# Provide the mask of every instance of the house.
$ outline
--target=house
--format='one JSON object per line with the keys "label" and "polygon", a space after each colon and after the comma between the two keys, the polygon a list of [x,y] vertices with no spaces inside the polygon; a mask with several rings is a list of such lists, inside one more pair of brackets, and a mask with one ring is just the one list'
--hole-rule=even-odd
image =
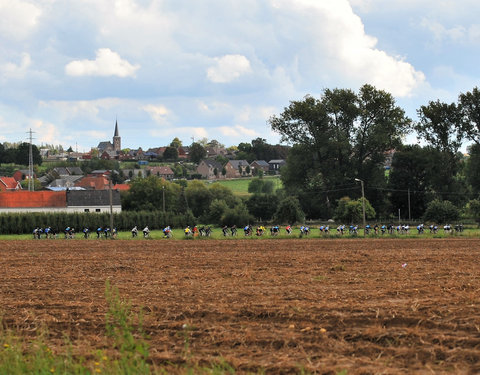
{"label": "house", "polygon": [[177,151],[178,151],[178,158],[184,160],[188,159],[189,157],[190,147],[186,146],[183,146],[179,147]]}
{"label": "house", "polygon": [[66,169],[69,174],[69,175],[73,176],[74,175],[82,175],[84,174],[81,168],[79,167],[67,167]]}
{"label": "house", "polygon": [[110,212],[110,200],[112,204],[112,211],[116,213],[121,212],[120,192],[116,190],[108,191],[76,191],[69,190],[65,191],[24,191],[6,192],[0,193],[0,213],[40,212],[91,212],[93,213]]}
{"label": "house", "polygon": [[[14,171],[13,178],[17,181],[21,181],[29,178],[29,170],[27,169],[23,169],[19,170],[18,169],[15,173]],[[34,172],[33,174],[33,178],[36,178],[36,174]]]}
{"label": "house", "polygon": [[45,212],[66,211],[66,196],[65,192],[41,191],[15,191],[13,192],[6,192],[0,193],[0,213],[38,212]]}
{"label": "house", "polygon": [[12,177],[0,177],[0,192],[5,192],[10,191],[21,190],[22,188],[20,182],[14,179],[16,178]]}
{"label": "house", "polygon": [[106,212],[110,212],[110,201],[112,205],[112,211],[115,213],[121,212],[121,203],[120,192],[117,190],[98,190],[100,191],[91,190],[77,191],[79,190],[72,191],[66,190],[66,199],[67,211],[72,212],[93,212],[97,213]]}
{"label": "house", "polygon": [[197,168],[197,173],[201,175],[203,179],[204,178],[209,180],[221,178],[223,177],[222,172],[223,167],[222,164],[214,160],[210,159],[205,159],[200,162]]}
{"label": "house", "polygon": [[252,175],[257,175],[258,173],[258,171],[263,171],[263,173],[268,173],[269,169],[269,164],[264,160],[256,160],[251,163],[250,162],[250,167]]}
{"label": "house", "polygon": [[99,158],[103,160],[114,160],[118,158],[117,152],[116,152],[112,150],[105,150],[100,154]]}
{"label": "house", "polygon": [[83,176],[79,175],[81,176],[76,175],[72,176],[68,175],[70,176],[61,176],[61,178],[55,179],[49,183],[48,182],[47,188],[61,188],[65,189],[74,187],[76,182],[81,179],[82,179]]}
{"label": "house", "polygon": [[282,159],[273,159],[275,160],[271,160],[268,162],[269,166],[269,172],[275,174],[279,174],[280,172],[280,168],[286,165],[286,161]]}
{"label": "house", "polygon": [[82,187],[88,190],[108,190],[110,187],[110,180],[106,177],[103,175],[89,175],[91,176],[84,177],[75,182],[74,186],[77,187]]}
{"label": "house", "polygon": [[225,166],[226,172],[226,177],[229,178],[236,178],[244,176],[250,176],[251,172],[249,163],[245,160],[229,160]]}
{"label": "house", "polygon": [[54,177],[55,175],[55,178],[59,178],[62,176],[66,176],[70,175],[67,169],[68,168],[62,167],[55,167],[51,172]]}
{"label": "house", "polygon": [[163,178],[166,180],[173,180],[174,176],[174,173],[170,167],[166,166],[158,166],[154,167],[148,167],[146,168],[147,172],[150,171],[150,174],[159,177]]}
{"label": "house", "polygon": [[122,171],[124,178],[129,179],[138,178],[145,178],[146,176],[146,170],[144,169],[123,169],[120,171]]}

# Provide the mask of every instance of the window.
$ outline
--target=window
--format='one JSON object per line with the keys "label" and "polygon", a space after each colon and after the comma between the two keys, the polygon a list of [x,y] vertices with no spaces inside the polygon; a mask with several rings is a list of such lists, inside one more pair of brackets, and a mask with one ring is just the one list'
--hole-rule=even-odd
{"label": "window", "polygon": [[91,211],[88,209],[84,209],[85,210],[83,211],[87,213]]}
{"label": "window", "polygon": [[101,212],[101,209],[97,209],[99,208],[95,209],[95,212]]}

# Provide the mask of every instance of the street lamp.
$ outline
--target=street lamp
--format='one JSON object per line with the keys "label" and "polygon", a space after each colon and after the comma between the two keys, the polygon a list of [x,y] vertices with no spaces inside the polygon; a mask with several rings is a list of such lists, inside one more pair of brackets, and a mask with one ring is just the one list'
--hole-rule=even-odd
{"label": "street lamp", "polygon": [[361,183],[362,197],[362,205],[363,221],[364,233],[364,237],[365,237],[366,219],[365,206],[365,202],[364,185],[364,181],[360,179],[356,178],[354,180]]}

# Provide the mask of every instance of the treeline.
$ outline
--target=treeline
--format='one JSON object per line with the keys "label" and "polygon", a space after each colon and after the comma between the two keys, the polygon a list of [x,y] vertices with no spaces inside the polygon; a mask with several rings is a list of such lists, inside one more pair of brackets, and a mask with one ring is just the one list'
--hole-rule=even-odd
{"label": "treeline", "polygon": [[[110,213],[17,213],[15,214],[0,214],[0,234],[18,234],[33,233],[33,230],[37,227],[43,228],[50,227],[60,234],[68,227],[75,228],[76,232],[82,232],[83,228],[89,228],[93,233],[99,227],[109,227],[110,223]],[[182,228],[188,225],[192,225],[196,222],[190,214],[177,214],[170,212],[164,212],[158,211],[125,211],[113,214],[114,227],[120,230],[130,230],[137,225],[140,231],[146,224],[151,229],[162,229],[168,225],[178,228]]]}
{"label": "treeline", "polygon": [[[0,164],[6,164],[11,163],[21,165],[29,165],[29,143],[24,142],[19,144],[13,144],[5,142],[4,144],[0,143]],[[42,159],[39,151],[36,145],[32,145],[33,164],[38,165],[42,165]]]}
{"label": "treeline", "polygon": [[[432,101],[418,109],[418,120],[414,121],[406,116],[404,110],[396,105],[393,95],[365,84],[358,93],[347,89],[325,89],[319,99],[307,95],[303,100],[291,102],[282,113],[269,119],[272,129],[281,135],[283,140],[294,145],[289,153],[286,166],[282,171],[282,180],[287,193],[298,198],[307,217],[313,219],[327,219],[335,216],[342,198],[347,196],[354,201],[361,197],[361,183],[363,180],[365,196],[374,208],[376,220],[398,218],[399,210],[402,219],[423,219],[431,202],[451,202],[459,212],[466,214],[480,193],[480,92],[476,87],[470,92],[460,94],[457,103],[443,103],[439,101]],[[405,138],[415,132],[422,142],[422,146],[404,144]],[[467,156],[462,155],[460,148],[465,143],[470,143]]]}

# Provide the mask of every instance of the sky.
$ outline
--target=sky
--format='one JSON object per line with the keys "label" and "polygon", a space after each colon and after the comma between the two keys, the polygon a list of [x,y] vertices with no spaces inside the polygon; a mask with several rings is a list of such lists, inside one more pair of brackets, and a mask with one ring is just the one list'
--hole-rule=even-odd
{"label": "sky", "polygon": [[[460,93],[470,91],[479,84],[480,32],[480,1],[467,0],[150,0],[0,0],[0,142],[27,141],[29,128],[33,131],[34,143],[60,145],[84,152],[104,141],[112,140],[115,124],[117,120],[123,148],[147,148],[167,145],[177,136],[186,146],[204,137],[231,146],[260,137],[273,144],[279,143],[280,136],[270,130],[268,119],[273,115],[278,115],[294,100],[300,100],[308,94],[318,98],[325,88],[347,88],[356,91],[366,82],[391,93],[410,118],[416,120],[416,109],[434,99],[454,103]],[[411,136],[406,143],[417,142]]]}

